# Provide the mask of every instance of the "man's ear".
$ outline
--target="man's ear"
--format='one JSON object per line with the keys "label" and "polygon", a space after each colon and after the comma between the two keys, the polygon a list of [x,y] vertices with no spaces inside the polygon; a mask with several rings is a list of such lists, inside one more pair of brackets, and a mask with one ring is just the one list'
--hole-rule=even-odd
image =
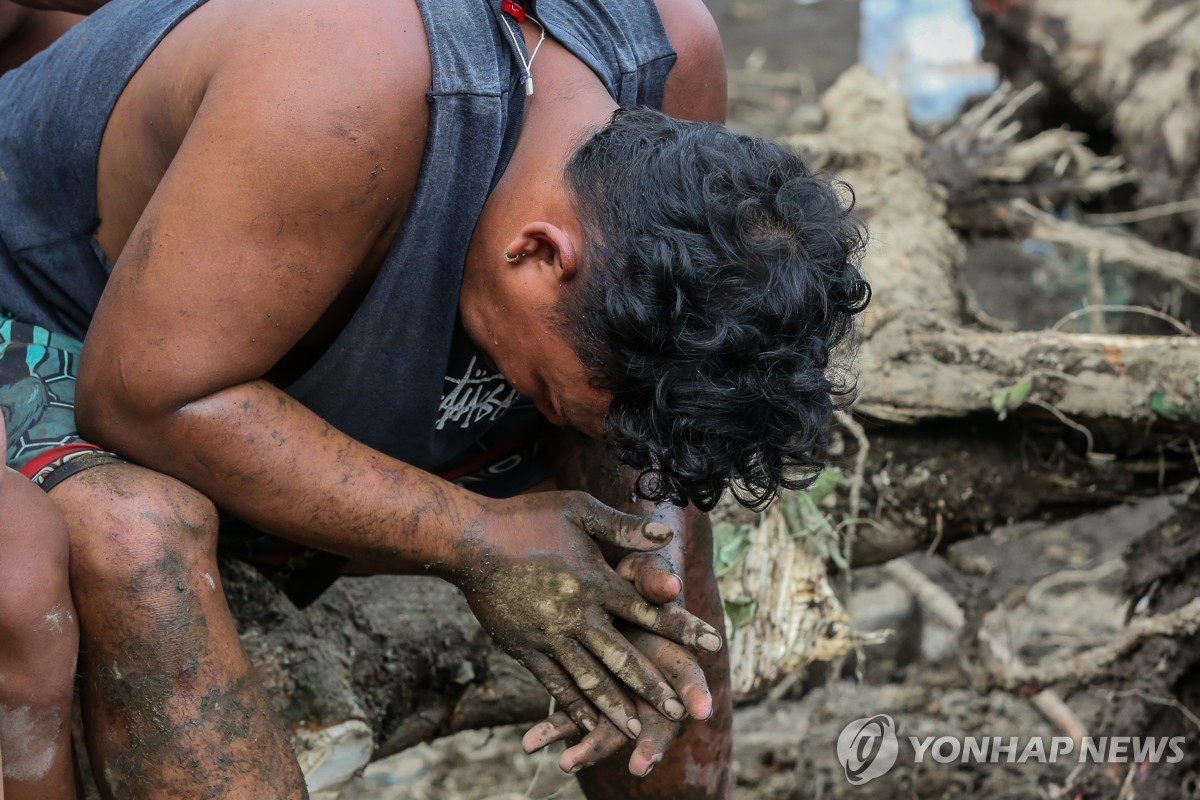
{"label": "man's ear", "polygon": [[509,243],[506,250],[509,261],[516,267],[534,267],[543,271],[557,283],[567,283],[575,277],[578,267],[578,250],[572,234],[563,228],[548,222],[538,221],[526,224]]}

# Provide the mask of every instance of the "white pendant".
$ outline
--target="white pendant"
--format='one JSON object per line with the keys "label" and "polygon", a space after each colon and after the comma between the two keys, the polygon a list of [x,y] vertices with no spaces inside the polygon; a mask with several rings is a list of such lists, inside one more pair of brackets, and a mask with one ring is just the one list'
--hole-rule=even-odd
{"label": "white pendant", "polygon": [[534,92],[534,88],[532,75],[527,77],[525,84],[525,92],[527,96],[532,96]]}

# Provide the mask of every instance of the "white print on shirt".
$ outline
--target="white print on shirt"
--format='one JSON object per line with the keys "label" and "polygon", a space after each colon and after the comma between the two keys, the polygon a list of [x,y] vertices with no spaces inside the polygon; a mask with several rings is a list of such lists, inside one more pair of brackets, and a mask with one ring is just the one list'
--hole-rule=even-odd
{"label": "white print on shirt", "polygon": [[493,421],[499,418],[513,403],[518,397],[518,393],[504,381],[502,376],[483,367],[477,367],[477,357],[472,357],[462,378],[446,377],[446,382],[453,387],[443,396],[439,408],[440,416],[436,425],[437,430],[443,430],[447,423],[457,423],[464,429],[483,420]]}

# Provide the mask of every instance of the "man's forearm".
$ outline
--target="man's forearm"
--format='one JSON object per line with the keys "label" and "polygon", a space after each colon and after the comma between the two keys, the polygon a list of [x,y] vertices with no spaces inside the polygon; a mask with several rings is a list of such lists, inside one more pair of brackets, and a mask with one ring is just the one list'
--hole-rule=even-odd
{"label": "man's forearm", "polygon": [[[184,481],[207,494],[219,506],[256,527],[289,540],[349,557],[385,564],[392,570],[452,574],[459,566],[462,539],[480,508],[472,494],[421,470],[385,456],[337,431],[289,396],[263,380],[231,388],[187,405],[168,417],[149,420],[132,419],[94,409],[80,415],[87,434],[121,454]],[[84,401],[80,412],[89,411]]]}

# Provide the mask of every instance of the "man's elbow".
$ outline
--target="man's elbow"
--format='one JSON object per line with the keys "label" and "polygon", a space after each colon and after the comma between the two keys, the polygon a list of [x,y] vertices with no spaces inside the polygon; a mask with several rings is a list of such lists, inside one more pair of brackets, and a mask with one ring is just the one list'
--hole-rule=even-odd
{"label": "man's elbow", "polygon": [[86,362],[80,371],[77,383],[75,416],[78,430],[90,442],[121,452],[136,447],[139,431],[148,431],[167,415],[162,399],[137,386],[145,381],[128,374],[118,356],[102,367],[89,368]]}

